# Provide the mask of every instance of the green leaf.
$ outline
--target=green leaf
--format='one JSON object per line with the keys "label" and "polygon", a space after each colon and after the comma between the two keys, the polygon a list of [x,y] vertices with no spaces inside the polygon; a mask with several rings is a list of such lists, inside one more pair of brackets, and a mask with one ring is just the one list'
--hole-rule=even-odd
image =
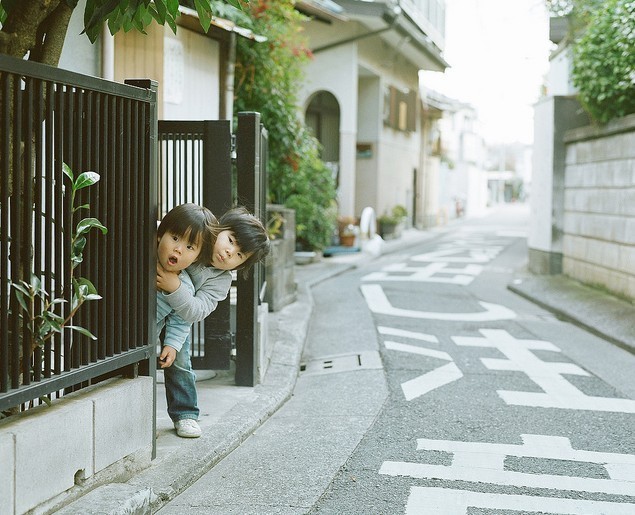
{"label": "green leaf", "polygon": [[87,241],[84,236],[80,236],[75,239],[73,246],[72,253],[72,258],[73,262],[77,262],[77,263],[81,262],[82,254],[85,247]]}
{"label": "green leaf", "polygon": [[77,224],[76,231],[76,237],[77,237],[88,232],[93,228],[101,230],[102,234],[106,234],[108,231],[106,227],[102,225],[98,219],[92,217],[83,219]]}
{"label": "green leaf", "polygon": [[211,24],[212,14],[211,7],[209,1],[199,0],[194,0],[195,6],[199,17],[199,21],[205,33],[207,33]]}
{"label": "green leaf", "polygon": [[[25,299],[24,295],[29,295],[25,291],[23,295],[23,290],[17,290],[15,293],[18,302],[24,311],[28,313],[29,309]],[[17,288],[17,287],[14,283],[13,286]]]}
{"label": "green leaf", "polygon": [[75,212],[84,209],[89,209],[90,205],[89,204],[85,204],[78,206],[74,208],[73,207],[73,212]]}
{"label": "green leaf", "polygon": [[176,18],[179,14],[179,1],[177,0],[167,0],[166,6],[168,11],[172,16],[174,18]]}
{"label": "green leaf", "polygon": [[84,328],[80,326],[69,325],[65,327],[70,330],[76,331],[88,337],[93,340],[97,340],[97,337],[92,334],[91,332]]}
{"label": "green leaf", "polygon": [[80,174],[77,179],[73,184],[74,189],[75,191],[79,190],[96,183],[100,180],[100,175],[95,172],[91,171],[87,171]]}
{"label": "green leaf", "polygon": [[64,162],[62,164],[62,170],[65,175],[68,176],[71,181],[73,181],[73,173],[70,167]]}
{"label": "green leaf", "polygon": [[82,286],[84,287],[87,294],[92,295],[97,294],[97,291],[93,283],[89,280],[83,277],[81,277],[77,279],[76,278],[75,282],[78,286]]}

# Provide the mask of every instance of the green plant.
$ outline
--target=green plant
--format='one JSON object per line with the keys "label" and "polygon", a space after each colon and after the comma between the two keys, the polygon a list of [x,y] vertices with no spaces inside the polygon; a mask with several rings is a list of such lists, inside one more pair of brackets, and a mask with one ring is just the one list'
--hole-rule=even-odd
{"label": "green plant", "polygon": [[274,240],[282,234],[282,230],[285,220],[280,212],[273,212],[270,216],[266,226],[267,232],[270,240]]}
{"label": "green plant", "polygon": [[573,56],[572,77],[573,83],[579,90],[578,97],[583,107],[596,122],[605,123],[615,118],[635,113],[635,3],[631,0],[546,0],[546,4],[551,13],[556,16],[567,16],[570,28],[568,37],[572,44]]}
{"label": "green plant", "polygon": [[603,3],[602,7],[596,11],[583,35],[575,44],[573,50],[573,65],[572,76],[574,85],[579,88],[579,100],[593,118],[601,123],[605,123],[615,118],[635,113],[635,3],[631,0],[610,0]]}
{"label": "green plant", "polygon": [[269,134],[268,177],[270,202],[283,205],[296,210],[296,238],[299,247],[308,250],[321,249],[330,243],[336,216],[334,205],[336,191],[331,171],[320,158],[319,142],[307,129],[298,117],[296,92],[304,77],[303,66],[311,56],[301,32],[301,24],[305,17],[295,10],[293,0],[262,0],[243,5],[244,11],[251,14],[252,20],[250,27],[254,32],[267,38],[265,43],[256,43],[245,38],[239,38],[237,47],[234,112],[247,111],[258,111]]}
{"label": "green plant", "polygon": [[[70,324],[73,316],[85,301],[101,299],[94,286],[88,279],[81,277],[75,277],[73,272],[83,260],[83,253],[86,243],[86,235],[92,229],[101,230],[102,234],[107,234],[107,229],[95,218],[88,217],[80,219],[72,232],[70,257],[71,261],[71,274],[72,288],[69,311],[64,317],[54,311],[61,304],[69,302],[64,298],[56,298],[50,299],[48,293],[43,287],[40,278],[31,273],[30,281],[21,281],[17,283],[12,283],[17,300],[21,308],[20,317],[27,320],[25,326],[30,335],[31,347],[31,354],[38,347],[43,345],[53,334],[61,332],[64,328],[78,332],[95,340],[94,335],[85,328]],[[88,204],[75,206],[77,191],[99,182],[100,176],[94,172],[83,172],[75,179],[71,169],[64,162],[62,171],[70,181],[70,199],[71,211],[73,218],[78,211],[89,208]]]}
{"label": "green plant", "polygon": [[391,213],[385,212],[378,219],[379,224],[387,224],[396,225],[404,220],[408,213],[406,208],[402,205],[395,205],[390,212]]}

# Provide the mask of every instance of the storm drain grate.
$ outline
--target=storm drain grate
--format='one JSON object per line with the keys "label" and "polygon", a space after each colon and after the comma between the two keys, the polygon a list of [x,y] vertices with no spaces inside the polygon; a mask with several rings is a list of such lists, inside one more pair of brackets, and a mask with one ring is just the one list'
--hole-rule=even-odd
{"label": "storm drain grate", "polygon": [[359,353],[335,355],[318,358],[307,361],[300,364],[300,373],[304,375],[310,375],[323,374],[370,369],[381,369],[383,368],[380,356],[377,351],[368,351]]}

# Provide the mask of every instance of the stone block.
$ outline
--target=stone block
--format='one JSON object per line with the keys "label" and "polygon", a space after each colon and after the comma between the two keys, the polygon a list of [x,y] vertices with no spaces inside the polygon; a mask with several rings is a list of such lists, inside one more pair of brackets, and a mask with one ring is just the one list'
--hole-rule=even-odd
{"label": "stone block", "polygon": [[15,438],[15,499],[16,513],[23,513],[67,490],[74,486],[76,477],[86,478],[93,475],[93,428],[92,403],[85,399],[63,400],[50,407],[42,406],[19,415],[2,430],[12,432]]}
{"label": "stone block", "polygon": [[95,434],[100,436],[94,442],[95,473],[129,455],[136,452],[146,450],[148,454],[148,463],[152,451],[153,383],[152,377],[138,377],[134,379],[122,379],[94,391],[93,395]]}
{"label": "stone block", "polygon": [[15,499],[14,495],[15,491],[14,473],[15,463],[15,438],[14,434],[6,432],[0,432],[0,513],[5,514],[13,514],[15,511]]}

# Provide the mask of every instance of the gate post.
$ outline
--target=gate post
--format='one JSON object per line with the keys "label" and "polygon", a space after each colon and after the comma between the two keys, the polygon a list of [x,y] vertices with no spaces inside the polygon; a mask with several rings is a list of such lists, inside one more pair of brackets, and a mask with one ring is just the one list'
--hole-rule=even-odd
{"label": "gate post", "polygon": [[[264,264],[259,263],[252,268],[247,280],[239,272],[237,283],[236,330],[236,366],[235,381],[238,386],[253,386],[259,382],[260,360],[260,330],[258,318],[261,290],[264,279]],[[236,146],[237,192],[239,204],[243,204],[252,213],[265,223],[266,200],[263,196],[263,184],[266,184],[266,151],[261,144],[261,131],[260,114],[253,112],[238,113]]]}
{"label": "gate post", "polygon": [[[208,208],[220,219],[221,215],[231,207],[232,200],[231,130],[229,121],[204,122],[203,147],[203,178],[202,183],[203,205]],[[232,340],[229,329],[231,315],[230,300],[229,295],[226,299],[220,302],[214,312],[204,320],[205,357],[203,366],[201,358],[192,358],[193,368],[205,368],[215,370],[226,370],[230,368]]]}

